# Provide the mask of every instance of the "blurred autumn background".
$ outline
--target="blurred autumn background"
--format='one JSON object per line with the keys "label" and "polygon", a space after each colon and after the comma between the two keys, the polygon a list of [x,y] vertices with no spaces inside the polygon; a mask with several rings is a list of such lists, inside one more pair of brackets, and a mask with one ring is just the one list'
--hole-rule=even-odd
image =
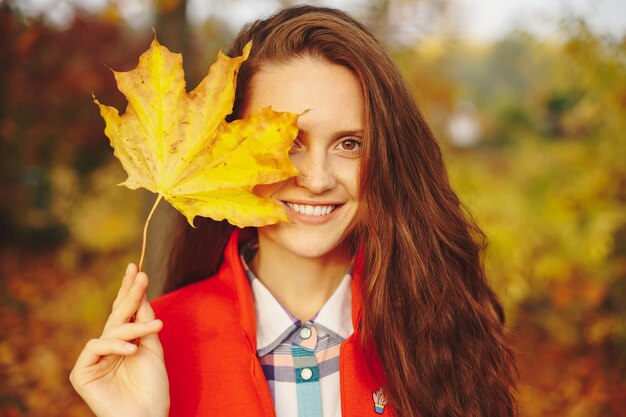
{"label": "blurred autumn background", "polygon": [[[485,260],[491,280],[506,305],[510,335],[517,351],[521,380],[519,396],[523,416],[609,417],[626,415],[626,9],[621,1],[538,2],[537,11],[503,14],[502,3],[446,0],[355,0],[334,2],[370,25],[402,70],[442,145],[454,187],[491,239]],[[127,263],[138,260],[143,222],[154,197],[114,186],[126,178],[103,133],[104,124],[91,97],[92,91],[102,102],[125,108],[108,67],[123,71],[135,67],[139,54],[149,46],[153,26],[163,44],[184,54],[188,86],[194,86],[241,24],[292,1],[196,0],[25,0],[0,3],[0,416],[87,416],[92,415],[69,385],[68,374],[87,339],[99,335]],[[162,204],[151,227],[146,269],[151,278],[151,297],[159,294],[171,212]],[[475,13],[482,6],[482,21]]]}

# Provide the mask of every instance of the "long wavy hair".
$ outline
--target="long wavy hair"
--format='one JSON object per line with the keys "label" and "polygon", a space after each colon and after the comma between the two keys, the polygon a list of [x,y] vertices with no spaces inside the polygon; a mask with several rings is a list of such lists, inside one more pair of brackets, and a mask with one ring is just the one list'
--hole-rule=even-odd
{"label": "long wavy hair", "polygon": [[[360,211],[354,237],[360,243],[362,278],[362,317],[357,330],[359,344],[367,354],[377,355],[383,367],[386,393],[398,416],[433,416],[496,417],[517,415],[517,407],[513,394],[517,377],[513,356],[503,333],[504,313],[498,298],[487,283],[482,262],[486,238],[450,187],[440,149],[397,69],[372,35],[365,27],[341,11],[325,8],[303,6],[286,9],[243,28],[229,52],[231,56],[240,55],[248,40],[254,40],[253,52],[238,74],[235,104],[231,118],[237,118],[246,105],[255,73],[264,65],[279,63],[309,55],[346,67],[358,78],[365,98],[365,121],[360,186]],[[190,228],[181,216],[175,232],[165,288],[166,292],[212,275],[219,267],[223,250],[233,228],[227,223],[198,218],[197,229]]]}

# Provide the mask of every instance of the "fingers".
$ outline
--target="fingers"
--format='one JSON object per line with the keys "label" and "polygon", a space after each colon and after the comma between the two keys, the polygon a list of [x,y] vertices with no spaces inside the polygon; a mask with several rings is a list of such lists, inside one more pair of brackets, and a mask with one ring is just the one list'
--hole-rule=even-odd
{"label": "fingers", "polygon": [[163,324],[161,320],[153,320],[146,322],[126,323],[105,329],[101,338],[105,339],[110,338],[122,339],[128,341],[136,339],[158,331],[161,329]]}
{"label": "fingers", "polygon": [[147,300],[146,294],[144,294],[140,305],[136,313],[136,321],[141,322],[147,322],[155,319],[155,314],[150,304]]}
{"label": "fingers", "polygon": [[109,327],[128,322],[132,316],[136,313],[140,306],[148,285],[148,276],[143,272],[139,272],[134,276],[134,281],[128,290],[126,296],[115,305],[105,325],[105,330]]}
{"label": "fingers", "polygon": [[113,303],[113,309],[115,309],[119,304],[127,295],[129,290],[134,282],[137,272],[137,268],[135,264],[131,263],[127,267],[127,268],[117,295]]}
{"label": "fingers", "polygon": [[132,355],[137,351],[138,347],[129,341],[135,339],[144,337],[153,334],[156,338],[156,333],[161,330],[163,324],[161,320],[154,320],[146,323],[127,323],[111,327],[105,331],[101,338],[89,340],[77,360],[75,368],[78,369],[92,365],[99,361],[102,356],[113,355]]}
{"label": "fingers", "polygon": [[[132,355],[144,348],[163,358],[163,351],[157,333],[163,328],[162,320],[155,320],[155,315],[146,297],[148,278],[144,272],[138,272],[135,264],[130,264],[127,268],[111,312],[100,338],[92,339],[87,343],[78,358],[70,376],[71,381],[79,383],[89,372],[89,367],[98,364],[112,364],[117,362],[117,358]],[[129,322],[130,318],[136,314],[136,320]],[[139,346],[133,343],[139,339]],[[100,369],[98,366],[90,369]]]}
{"label": "fingers", "polygon": [[[140,344],[144,347],[150,350],[156,354],[163,359],[163,349],[159,339],[158,334],[155,332],[146,335],[141,338]],[[154,311],[151,306],[145,295],[137,312],[136,318],[137,322],[148,322],[155,321],[160,322],[160,320],[155,320],[155,315]]]}
{"label": "fingers", "polygon": [[83,369],[92,365],[99,361],[102,356],[113,355],[121,355],[125,356],[134,354],[137,351],[138,347],[133,344],[120,339],[106,339],[100,338],[98,339],[92,339],[88,341],[78,358],[74,369],[79,370]]}

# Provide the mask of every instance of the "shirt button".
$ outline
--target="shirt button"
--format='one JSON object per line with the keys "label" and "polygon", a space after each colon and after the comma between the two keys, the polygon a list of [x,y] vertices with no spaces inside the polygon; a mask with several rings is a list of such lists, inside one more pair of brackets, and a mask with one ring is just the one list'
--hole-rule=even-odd
{"label": "shirt button", "polygon": [[313,375],[313,373],[311,369],[309,368],[304,368],[303,370],[302,368],[300,375],[302,379],[306,381],[307,380],[311,379],[311,378]]}
{"label": "shirt button", "polygon": [[302,339],[307,339],[311,337],[312,333],[311,329],[306,327],[304,327],[300,330],[299,334]]}

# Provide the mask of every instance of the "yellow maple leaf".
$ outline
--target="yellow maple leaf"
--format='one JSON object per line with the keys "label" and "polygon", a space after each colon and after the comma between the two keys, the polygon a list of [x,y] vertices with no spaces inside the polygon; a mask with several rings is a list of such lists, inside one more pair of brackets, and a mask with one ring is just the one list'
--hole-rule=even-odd
{"label": "yellow maple leaf", "polygon": [[293,140],[297,135],[297,114],[273,111],[270,107],[252,114],[249,118],[226,123],[224,118],[232,112],[238,69],[250,54],[251,42],[245,47],[242,56],[230,58],[220,52],[208,74],[194,90],[187,94],[181,55],[173,53],[158,43],[156,36],[149,49],[140,56],[138,67],[125,73],[113,71],[119,89],[129,101],[124,115],[120,115],[117,109],[102,104],[94,98],[106,123],[105,133],[109,138],[115,154],[128,174],[128,179],[120,184],[132,189],[143,188],[159,194],[151,214],[162,197],[186,217],[192,226],[195,216],[211,217],[216,220],[226,219],[235,226],[262,226],[288,220],[284,211],[275,200],[259,197],[252,192],[255,185],[274,183],[296,175],[298,171],[289,159],[289,150]]}

